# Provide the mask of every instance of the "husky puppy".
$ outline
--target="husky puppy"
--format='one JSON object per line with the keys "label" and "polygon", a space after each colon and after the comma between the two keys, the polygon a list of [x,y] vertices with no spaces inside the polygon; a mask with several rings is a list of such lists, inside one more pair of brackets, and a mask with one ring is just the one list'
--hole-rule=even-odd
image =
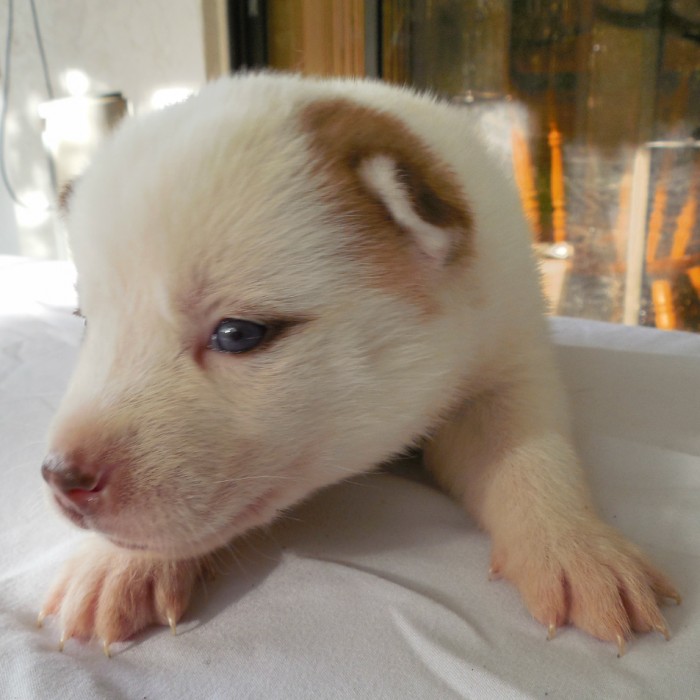
{"label": "husky puppy", "polygon": [[528,229],[514,187],[488,152],[466,110],[402,89],[367,81],[328,81],[262,74],[222,79],[189,101],[123,124],[103,148],[70,197],[67,217],[86,332],[75,374],[50,431],[50,448],[42,469],[54,501],[71,521],[96,533],[65,569],[47,598],[41,615],[59,615],[64,637],[99,638],[106,647],[155,622],[175,626],[211,553],[242,533],[267,522],[316,490],[371,468],[412,446],[421,446],[428,469],[493,538],[492,573],[513,581],[531,614],[552,634],[568,622],[622,649],[633,632],[668,631],[658,606],[664,598],[679,598],[673,586],[635,546],[598,518],[572,445],[567,409],[548,340]]}

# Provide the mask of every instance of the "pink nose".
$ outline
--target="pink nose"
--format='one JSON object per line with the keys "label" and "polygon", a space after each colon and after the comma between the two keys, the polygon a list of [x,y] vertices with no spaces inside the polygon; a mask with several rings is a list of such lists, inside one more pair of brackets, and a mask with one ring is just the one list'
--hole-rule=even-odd
{"label": "pink nose", "polygon": [[49,453],[43,463],[41,469],[43,477],[53,491],[60,503],[82,514],[87,514],[93,511],[100,497],[100,493],[106,484],[106,472],[99,469],[90,468],[77,458],[59,453]]}

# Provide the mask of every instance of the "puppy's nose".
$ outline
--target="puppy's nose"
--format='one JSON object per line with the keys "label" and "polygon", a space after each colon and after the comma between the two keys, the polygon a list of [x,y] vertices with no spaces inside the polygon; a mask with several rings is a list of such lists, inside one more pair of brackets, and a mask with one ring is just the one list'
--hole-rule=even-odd
{"label": "puppy's nose", "polygon": [[54,453],[50,453],[43,462],[41,469],[43,478],[62,501],[69,500],[73,507],[80,512],[85,512],[93,507],[99,493],[104,487],[106,480],[101,470],[90,468],[79,459],[68,455]]}

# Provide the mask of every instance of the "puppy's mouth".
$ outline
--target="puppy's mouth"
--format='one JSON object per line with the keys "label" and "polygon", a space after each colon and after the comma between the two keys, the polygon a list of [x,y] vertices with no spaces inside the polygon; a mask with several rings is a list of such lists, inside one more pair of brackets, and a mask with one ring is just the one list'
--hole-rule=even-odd
{"label": "puppy's mouth", "polygon": [[121,548],[169,558],[183,558],[203,555],[227,544],[235,537],[249,530],[270,522],[280,509],[275,505],[278,499],[279,489],[273,488],[256,497],[235,514],[223,528],[200,539],[174,543],[155,538],[151,540],[136,540],[119,536],[87,522],[85,518],[75,513],[66,513],[70,519],[81,527],[95,529],[115,545]]}
{"label": "puppy's mouth", "polygon": [[70,522],[83,529],[89,529],[90,527],[87,521],[87,517],[83,514],[72,508],[69,503],[65,502],[57,494],[52,494],[53,499],[58,508],[63,516],[67,518]]}
{"label": "puppy's mouth", "polygon": [[126,549],[137,551],[150,552],[149,547],[143,544],[132,542],[118,538],[105,534],[104,536],[113,544],[121,548]]}

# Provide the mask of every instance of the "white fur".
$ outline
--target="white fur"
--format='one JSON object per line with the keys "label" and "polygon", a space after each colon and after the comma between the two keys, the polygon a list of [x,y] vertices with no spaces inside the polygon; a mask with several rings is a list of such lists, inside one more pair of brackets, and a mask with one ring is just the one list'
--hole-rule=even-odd
{"label": "white fur", "polygon": [[451,232],[422,220],[413,207],[405,187],[399,182],[396,172],[396,164],[388,156],[377,156],[368,159],[360,165],[360,173],[363,179],[384,203],[395,222],[412,233],[420,250],[438,265],[444,263],[449,254],[453,236]]}
{"label": "white fur", "polygon": [[[153,571],[143,558],[197,559],[249,528],[268,521],[316,489],[368,469],[414,444],[425,444],[427,464],[494,537],[494,566],[517,584],[534,616],[551,627],[571,621],[604,639],[624,638],[632,628],[659,628],[662,624],[653,595],[663,588],[636,550],[596,519],[570,442],[566,403],[552,363],[526,225],[513,184],[493,161],[464,110],[412,92],[370,82],[312,81],[294,77],[251,75],[215,82],[190,101],[120,127],[78,185],[70,205],[71,244],[79,274],[80,305],[89,323],[78,366],[50,434],[53,454],[78,455],[91,468],[112,470],[98,509],[82,523],[122,546],[146,550],[146,555],[119,548],[120,571]],[[316,100],[340,97],[393,115],[424,143],[436,161],[450,168],[462,188],[474,223],[468,259],[424,279],[433,312],[418,309],[415,301],[381,284],[390,271],[347,253],[349,220],[338,218],[322,193],[324,177],[311,165],[309,135],[299,127],[299,111]],[[374,157],[365,163],[361,174],[397,222],[411,231],[427,265],[446,262],[454,234],[419,218],[387,157]],[[116,593],[90,594],[97,577],[71,587],[62,579],[47,603],[47,612],[61,611],[68,636],[81,633],[75,599],[96,600],[104,613],[88,632],[112,641],[169,615],[158,609],[129,622]],[[205,349],[213,329],[223,317],[263,322],[271,316],[305,319],[283,339],[260,352],[231,357]],[[632,605],[641,610],[633,620],[619,611],[625,585],[636,592]],[[110,557],[100,553],[94,566],[108,568]],[[564,580],[576,605],[565,607]]]}

